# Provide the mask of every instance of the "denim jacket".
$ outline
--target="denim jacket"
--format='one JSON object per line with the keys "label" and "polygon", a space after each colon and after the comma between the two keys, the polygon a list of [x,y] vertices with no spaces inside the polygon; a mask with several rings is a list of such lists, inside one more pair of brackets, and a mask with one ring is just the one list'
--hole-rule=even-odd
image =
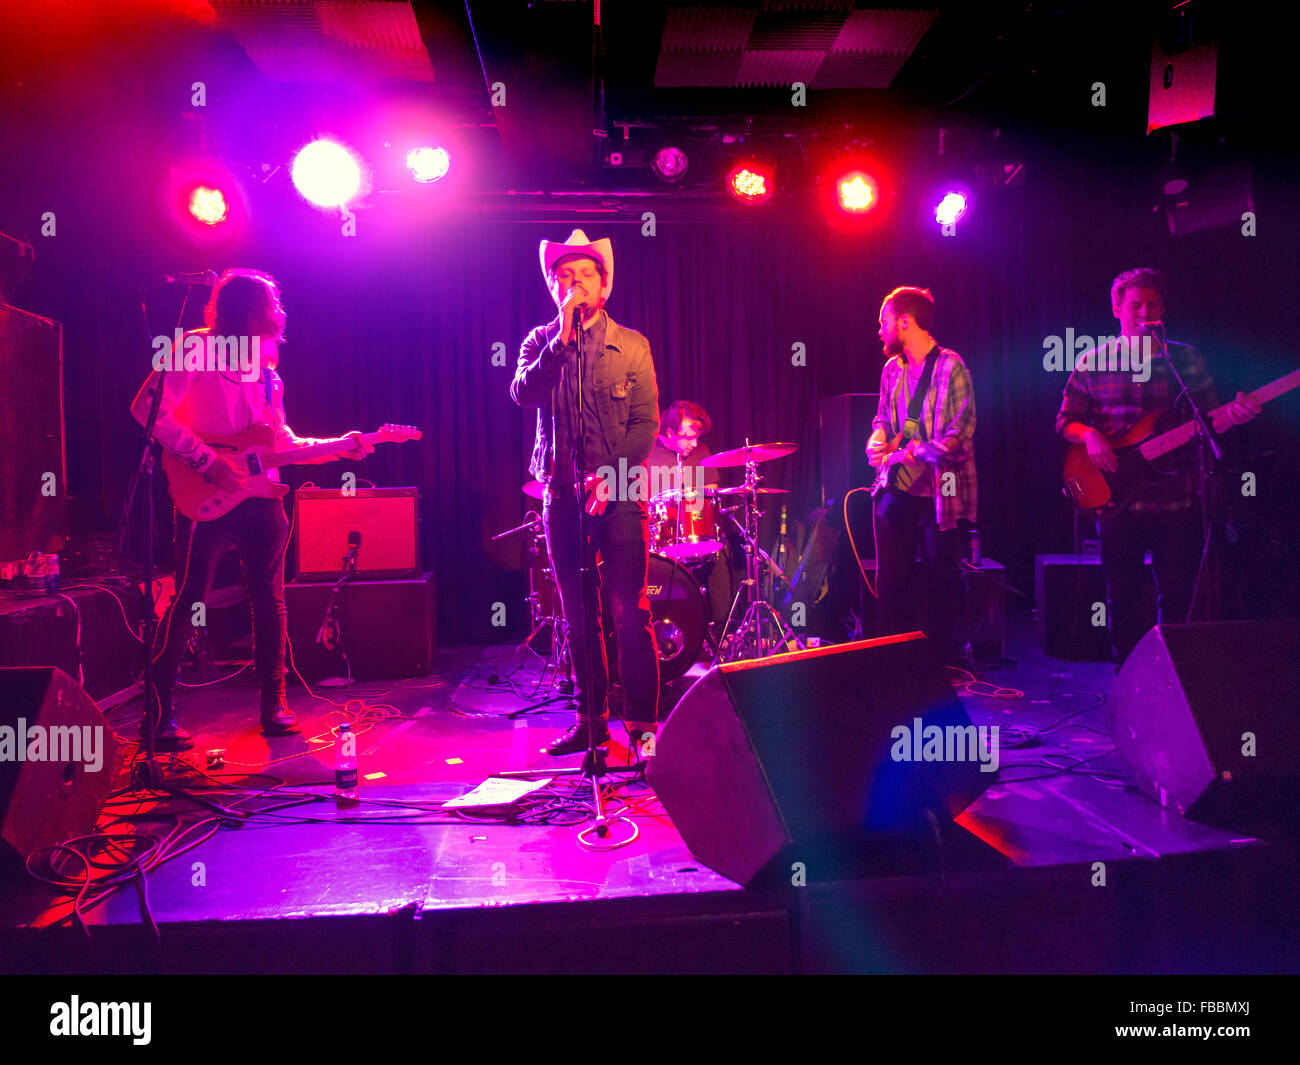
{"label": "denim jacket", "polygon": [[[599,462],[610,462],[617,468],[620,459],[625,459],[628,469],[646,461],[657,433],[659,416],[657,381],[649,343],[641,333],[619,325],[606,314],[605,343],[592,368],[600,432],[608,452]],[[531,331],[522,344],[510,390],[511,397],[520,407],[538,409],[535,443],[529,468],[536,479],[549,482],[554,458],[554,414],[562,369],[575,350],[571,342],[567,347],[559,343],[560,325],[558,318]],[[594,463],[588,472],[596,472]]]}

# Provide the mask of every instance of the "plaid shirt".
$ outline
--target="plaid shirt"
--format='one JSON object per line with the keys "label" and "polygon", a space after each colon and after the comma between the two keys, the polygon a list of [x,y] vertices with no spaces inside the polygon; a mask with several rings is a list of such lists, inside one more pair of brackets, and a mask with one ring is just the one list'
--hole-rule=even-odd
{"label": "plaid shirt", "polygon": [[[952,447],[951,451],[934,464],[931,480],[937,523],[941,531],[955,529],[959,520],[976,521],[978,495],[973,443],[976,421],[975,401],[971,376],[966,364],[956,352],[940,347],[930,385],[922,405],[916,439]],[[898,415],[905,372],[905,356],[888,358],[882,372],[878,410],[872,430],[883,429],[892,439],[902,428]],[[953,473],[956,478],[946,478],[946,473]]]}
{"label": "plaid shirt", "polygon": [[[1148,413],[1173,408],[1181,393],[1163,357],[1157,354],[1151,357],[1149,380],[1142,382],[1135,381],[1131,370],[1074,370],[1068,378],[1055,425],[1059,435],[1070,421],[1094,427],[1107,437],[1126,431]],[[1169,513],[1185,510],[1197,500],[1195,449],[1185,447],[1156,461],[1157,469],[1171,476],[1154,476],[1135,497],[1130,508],[1135,513]],[[1206,413],[1220,405],[1203,356],[1190,346],[1168,341],[1168,348],[1188,389]],[[1190,408],[1181,401],[1179,422],[1190,417]]]}

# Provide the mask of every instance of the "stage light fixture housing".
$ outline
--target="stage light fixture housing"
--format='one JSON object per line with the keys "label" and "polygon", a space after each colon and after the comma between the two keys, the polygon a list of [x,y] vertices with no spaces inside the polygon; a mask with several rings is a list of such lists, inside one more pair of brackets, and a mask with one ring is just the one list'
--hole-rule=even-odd
{"label": "stage light fixture housing", "polygon": [[689,158],[685,152],[676,146],[669,145],[658,149],[651,161],[651,171],[664,182],[675,182],[680,180],[686,173],[689,167]]}

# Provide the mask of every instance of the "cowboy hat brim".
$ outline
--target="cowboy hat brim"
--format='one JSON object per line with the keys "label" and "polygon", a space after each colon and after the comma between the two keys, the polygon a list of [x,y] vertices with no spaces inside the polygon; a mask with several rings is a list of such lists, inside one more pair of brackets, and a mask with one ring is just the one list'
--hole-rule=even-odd
{"label": "cowboy hat brim", "polygon": [[611,239],[605,238],[592,242],[581,229],[575,229],[565,242],[540,241],[539,254],[543,276],[549,288],[551,281],[551,275],[556,263],[567,256],[580,255],[595,259],[604,266],[605,276],[602,299],[607,301],[613,288],[614,264]]}

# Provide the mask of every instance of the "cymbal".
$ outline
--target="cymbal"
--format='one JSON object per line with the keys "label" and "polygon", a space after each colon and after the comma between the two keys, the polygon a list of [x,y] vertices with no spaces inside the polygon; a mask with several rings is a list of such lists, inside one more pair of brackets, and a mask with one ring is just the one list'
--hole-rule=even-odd
{"label": "cymbal", "polygon": [[763,495],[788,494],[788,490],[779,488],[759,487],[755,487],[751,489],[744,485],[740,485],[734,487],[724,488],[716,490],[718,495],[736,495],[751,491],[756,494]]}
{"label": "cymbal", "polygon": [[779,442],[777,443],[751,445],[713,454],[702,460],[698,465],[708,468],[741,466],[750,461],[759,462],[784,457],[798,450],[798,445],[794,443]]}
{"label": "cymbal", "polygon": [[545,485],[539,481],[533,480],[522,485],[522,491],[531,498],[540,499],[544,498]]}

